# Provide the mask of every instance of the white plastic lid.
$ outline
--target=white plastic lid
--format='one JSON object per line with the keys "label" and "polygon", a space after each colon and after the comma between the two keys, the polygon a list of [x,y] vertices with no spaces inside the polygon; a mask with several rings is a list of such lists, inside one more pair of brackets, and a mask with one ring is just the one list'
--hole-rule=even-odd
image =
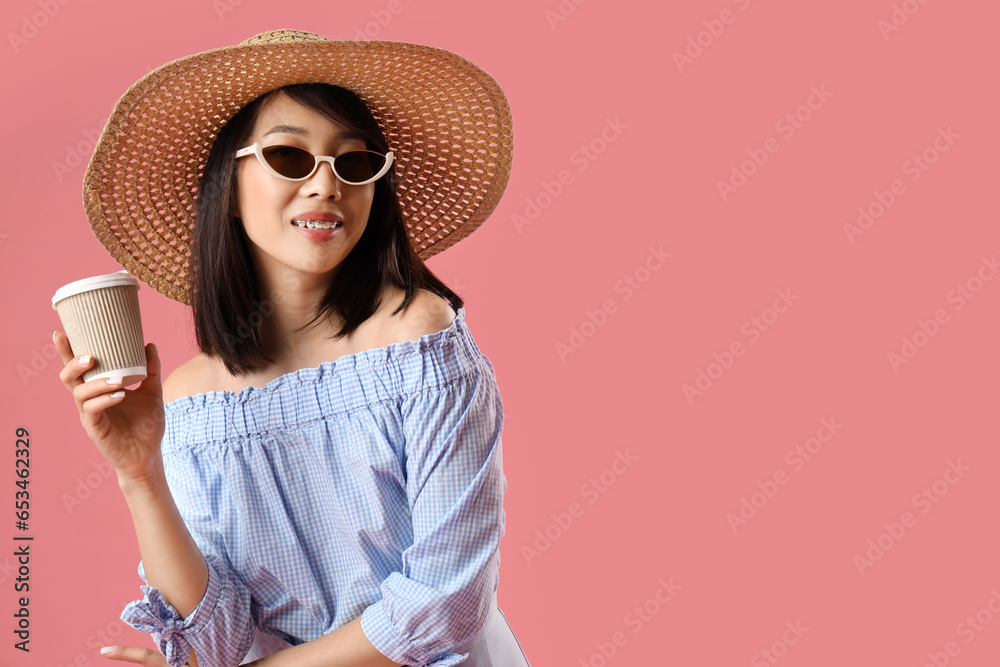
{"label": "white plastic lid", "polygon": [[84,292],[119,285],[134,285],[138,290],[139,286],[137,279],[128,274],[127,269],[114,273],[91,277],[72,282],[58,289],[52,299],[52,306],[55,310],[56,303],[68,297]]}

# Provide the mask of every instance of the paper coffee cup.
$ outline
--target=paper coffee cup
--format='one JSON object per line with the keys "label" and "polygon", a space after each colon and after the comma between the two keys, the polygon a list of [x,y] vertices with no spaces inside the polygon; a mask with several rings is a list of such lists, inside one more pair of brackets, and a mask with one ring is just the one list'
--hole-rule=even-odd
{"label": "paper coffee cup", "polygon": [[100,378],[121,378],[123,387],[139,382],[147,377],[144,344],[137,292],[139,286],[137,281],[125,271],[87,278],[70,283],[58,289],[52,299],[52,306],[57,311],[75,356],[90,354],[95,358],[95,365],[82,375],[84,381]]}

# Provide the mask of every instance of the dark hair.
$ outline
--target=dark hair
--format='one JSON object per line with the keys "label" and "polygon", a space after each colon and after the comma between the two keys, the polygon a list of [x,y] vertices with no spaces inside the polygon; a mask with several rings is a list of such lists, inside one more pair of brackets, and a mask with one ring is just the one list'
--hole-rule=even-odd
{"label": "dark hair", "polygon": [[[363,101],[356,94],[342,87],[319,83],[289,85],[269,92],[249,103],[224,125],[215,139],[199,187],[191,262],[191,299],[197,344],[203,353],[221,358],[230,374],[245,374],[273,361],[265,351],[261,325],[274,310],[274,303],[260,293],[246,233],[236,215],[236,151],[247,144],[257,118],[279,91],[331,120],[361,133],[368,149],[385,153],[390,149],[380,127]],[[309,326],[335,314],[343,321],[334,338],[347,336],[377,311],[383,289],[390,284],[405,291],[405,298],[393,315],[407,306],[421,287],[448,298],[456,309],[462,307],[464,301],[429,270],[411,246],[396,193],[397,180],[393,169],[375,183],[374,197],[366,229],[351,252],[342,261]]]}

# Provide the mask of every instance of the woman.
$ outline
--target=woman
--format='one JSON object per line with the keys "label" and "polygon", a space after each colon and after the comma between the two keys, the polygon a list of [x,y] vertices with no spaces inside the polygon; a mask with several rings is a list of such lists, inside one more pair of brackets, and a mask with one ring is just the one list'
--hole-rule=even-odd
{"label": "woman", "polygon": [[164,657],[142,648],[108,647],[107,657],[145,665],[255,665],[262,666],[529,665],[496,602],[500,542],[504,527],[501,439],[503,409],[492,365],[478,349],[464,321],[464,303],[421,262],[472,232],[495,206],[506,184],[510,161],[510,116],[503,93],[489,75],[456,55],[427,47],[383,42],[332,42],[308,33],[276,30],[238,45],[177,60],[147,75],[123,96],[105,129],[85,178],[85,203],[95,232],[119,263],[160,292],[192,305],[200,354],[174,371],[161,387],[157,349],[147,345],[148,378],[134,391],[80,377],[95,359],[73,356],[64,334],[54,335],[65,364],[60,377],[73,394],[85,429],[115,470],[137,531],[144,599],[127,606],[121,618],[154,637]]}

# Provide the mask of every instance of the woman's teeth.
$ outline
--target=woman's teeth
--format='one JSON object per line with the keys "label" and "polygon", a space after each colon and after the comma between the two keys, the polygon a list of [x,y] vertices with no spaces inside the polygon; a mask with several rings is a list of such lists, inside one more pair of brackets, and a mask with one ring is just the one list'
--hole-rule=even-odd
{"label": "woman's teeth", "polygon": [[342,226],[342,222],[331,222],[308,220],[293,220],[292,222],[297,226],[312,229],[331,229]]}

